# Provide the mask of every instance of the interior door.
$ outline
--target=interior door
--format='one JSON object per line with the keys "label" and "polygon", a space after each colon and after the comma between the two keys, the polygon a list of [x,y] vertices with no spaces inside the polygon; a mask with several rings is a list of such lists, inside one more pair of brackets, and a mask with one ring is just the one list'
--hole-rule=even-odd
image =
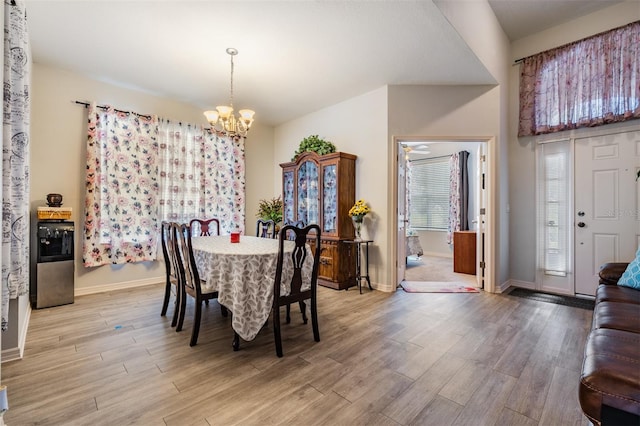
{"label": "interior door", "polygon": [[406,212],[406,199],[407,195],[406,188],[406,162],[405,153],[400,143],[397,143],[397,166],[398,170],[397,185],[397,258],[397,280],[396,287],[404,280],[406,265],[406,225],[407,221]]}
{"label": "interior door", "polygon": [[477,227],[476,250],[476,272],[476,286],[479,288],[484,288],[484,282],[485,260],[484,252],[485,246],[485,229],[486,225],[485,220],[487,200],[486,199],[486,189],[485,185],[486,179],[486,143],[480,143],[477,149],[476,170],[477,170],[476,177],[475,199],[477,200],[475,222]]}
{"label": "interior door", "polygon": [[576,294],[594,295],[598,284],[598,271],[601,265],[607,262],[631,261],[640,242],[640,220],[639,216],[640,184],[635,180],[640,166],[640,131],[628,132],[594,137],[575,139],[575,213],[574,218],[575,230],[575,290]]}

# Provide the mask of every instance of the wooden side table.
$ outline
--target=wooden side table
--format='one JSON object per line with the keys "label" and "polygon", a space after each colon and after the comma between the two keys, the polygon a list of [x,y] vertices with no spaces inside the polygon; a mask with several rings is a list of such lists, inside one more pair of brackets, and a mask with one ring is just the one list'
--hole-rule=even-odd
{"label": "wooden side table", "polygon": [[[344,243],[349,244],[354,244],[357,246],[356,269],[356,276],[357,282],[359,289],[360,294],[362,294],[362,289],[361,280],[366,279],[369,289],[373,291],[371,284],[369,274],[369,243],[373,243],[373,240],[344,240]],[[364,245],[365,265],[365,275],[361,275],[362,258],[361,254],[363,245]]]}

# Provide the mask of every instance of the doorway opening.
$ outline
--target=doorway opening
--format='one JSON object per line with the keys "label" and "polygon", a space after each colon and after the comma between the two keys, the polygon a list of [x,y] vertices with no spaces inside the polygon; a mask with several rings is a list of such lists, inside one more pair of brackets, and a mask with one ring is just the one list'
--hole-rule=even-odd
{"label": "doorway opening", "polygon": [[[487,288],[489,253],[487,249],[488,213],[487,208],[489,197],[488,154],[490,138],[463,139],[396,138],[395,142],[397,154],[397,235],[396,284],[405,279],[409,281],[456,281],[493,291],[493,287]],[[450,156],[466,151],[467,160],[464,172],[468,181],[468,200],[460,227],[449,224],[449,207],[451,203],[449,188]],[[458,232],[450,232],[450,229],[462,229]],[[443,199],[442,188],[447,191]],[[417,200],[412,203],[411,198]]]}

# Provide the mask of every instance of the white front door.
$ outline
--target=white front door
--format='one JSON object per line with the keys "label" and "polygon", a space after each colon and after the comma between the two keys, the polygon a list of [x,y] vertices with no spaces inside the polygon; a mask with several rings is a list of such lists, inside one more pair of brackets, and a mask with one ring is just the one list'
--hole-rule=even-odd
{"label": "white front door", "polygon": [[574,208],[575,264],[575,294],[594,295],[598,284],[598,272],[601,265],[607,262],[622,262],[632,260],[640,242],[640,183],[635,180],[640,167],[640,131],[635,131],[594,137],[581,138],[575,139],[575,201]]}

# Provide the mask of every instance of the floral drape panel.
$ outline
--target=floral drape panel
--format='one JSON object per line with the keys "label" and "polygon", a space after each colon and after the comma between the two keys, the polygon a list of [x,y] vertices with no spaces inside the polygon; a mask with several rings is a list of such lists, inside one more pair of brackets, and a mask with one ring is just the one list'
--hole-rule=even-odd
{"label": "floral drape panel", "polygon": [[25,6],[21,1],[4,3],[4,75],[3,110],[2,215],[2,310],[1,326],[3,331],[8,328],[8,317],[9,299],[28,294],[29,284],[29,208],[30,188],[29,184],[30,100],[30,83],[31,62],[29,55],[29,49]]}
{"label": "floral drape panel", "polygon": [[526,136],[554,132],[586,126],[594,126],[621,121],[640,118],[640,20],[628,25],[561,47],[544,52],[524,59],[521,65],[520,86],[520,117],[518,136]]}
{"label": "floral drape panel", "polygon": [[99,108],[93,103],[89,106],[88,117],[89,129],[88,134],[86,184],[85,222],[83,252],[84,265],[88,267],[101,265],[129,263],[156,259],[158,235],[158,166],[157,117],[117,111],[111,107]]}
{"label": "floral drape panel", "polygon": [[162,220],[186,222],[194,218],[206,218],[215,217],[220,221],[221,233],[244,232],[245,206],[245,164],[244,139],[240,138],[220,137],[199,126],[160,120],[159,126],[160,162],[160,216]]}
{"label": "floral drape panel", "polygon": [[468,199],[469,193],[468,172],[467,165],[469,153],[465,151],[452,154],[449,161],[450,177],[449,223],[447,237],[448,244],[452,244],[453,240],[453,231],[469,230],[468,221]]}

